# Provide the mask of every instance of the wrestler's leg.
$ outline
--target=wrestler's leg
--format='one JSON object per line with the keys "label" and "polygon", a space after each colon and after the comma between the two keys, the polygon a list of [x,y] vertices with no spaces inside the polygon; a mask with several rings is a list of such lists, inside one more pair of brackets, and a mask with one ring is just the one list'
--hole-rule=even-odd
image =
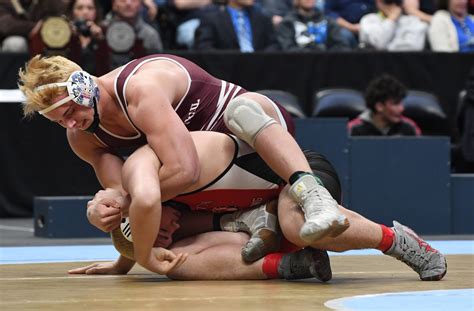
{"label": "wrestler's leg", "polygon": [[250,264],[244,263],[240,254],[242,248],[249,239],[248,235],[244,233],[216,232],[209,232],[181,240],[171,245],[170,250],[176,253],[180,253],[184,252],[189,254],[187,260],[178,268],[167,276],[173,279],[189,280],[210,279],[216,280],[225,279],[267,279],[261,268],[263,259]]}
{"label": "wrestler's leg", "polygon": [[390,228],[385,226],[371,221],[355,212],[351,211],[340,206],[341,210],[349,220],[351,225],[347,230],[337,237],[326,237],[309,244],[301,239],[298,234],[301,227],[304,223],[304,217],[302,211],[297,207],[295,203],[284,190],[280,196],[278,211],[280,226],[283,234],[289,241],[301,247],[309,246],[321,249],[339,252],[355,249],[377,249],[405,263],[418,273],[421,279],[426,281],[439,280],[443,278],[447,270],[446,259],[442,254],[420,238],[416,234],[413,230],[394,221],[394,227]]}
{"label": "wrestler's leg", "polygon": [[269,279],[280,278],[291,279],[316,278],[324,282],[330,280],[332,275],[329,259],[325,251],[309,248],[293,253],[272,253],[250,264],[243,261],[240,255],[240,250],[248,240],[249,236],[243,233],[219,232],[210,232],[182,240],[175,243],[169,249],[178,254],[184,252],[189,254],[186,261],[167,276],[174,279],[187,280],[217,280],[230,279],[234,280],[253,279]]}
{"label": "wrestler's leg", "polygon": [[302,240],[299,236],[299,231],[304,222],[304,216],[301,210],[286,191],[282,191],[279,198],[278,211],[279,222],[283,235],[292,243],[301,247],[309,246],[337,252],[342,252],[347,250],[358,249],[376,248],[379,245],[382,238],[382,231],[381,226],[354,212],[339,206],[339,207],[349,220],[351,224],[349,228],[340,235],[336,237],[326,237],[312,243],[308,243]]}
{"label": "wrestler's leg", "polygon": [[252,146],[262,158],[275,172],[292,186],[289,190],[293,197],[303,209],[306,221],[300,232],[300,237],[308,241],[314,241],[326,235],[335,236],[346,230],[349,224],[346,218],[337,208],[337,202],[331,197],[318,178],[312,175],[312,171],[306,158],[295,140],[288,131],[287,126],[293,126],[290,119],[285,119],[285,115],[273,102],[263,95],[255,93],[245,93],[230,101],[224,113],[224,119],[227,126],[234,134]]}

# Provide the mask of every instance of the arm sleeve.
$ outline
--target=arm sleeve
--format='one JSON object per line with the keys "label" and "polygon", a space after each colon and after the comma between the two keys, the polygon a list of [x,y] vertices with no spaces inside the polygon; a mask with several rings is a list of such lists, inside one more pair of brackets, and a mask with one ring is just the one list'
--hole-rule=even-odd
{"label": "arm sleeve", "polygon": [[385,50],[390,42],[393,38],[395,32],[396,24],[394,21],[387,19],[382,19],[376,14],[371,14],[366,15],[362,19],[360,25],[360,41],[366,43],[375,48],[379,50]]}

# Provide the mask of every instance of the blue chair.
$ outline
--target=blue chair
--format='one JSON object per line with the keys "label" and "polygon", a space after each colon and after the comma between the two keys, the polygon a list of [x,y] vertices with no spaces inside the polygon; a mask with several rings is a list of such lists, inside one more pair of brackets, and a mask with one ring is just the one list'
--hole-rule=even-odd
{"label": "blue chair", "polygon": [[273,100],[285,108],[290,114],[294,118],[307,118],[296,96],[286,91],[271,89],[266,89],[264,90],[260,90],[256,91],[256,92],[266,96]]}
{"label": "blue chair", "polygon": [[409,90],[406,97],[403,100],[403,104],[405,108],[404,115],[414,120],[420,127],[424,135],[450,135],[450,131],[447,117],[442,108],[436,96],[427,92],[416,90]]}
{"label": "blue chair", "polygon": [[330,88],[321,90],[315,93],[314,97],[313,106],[312,117],[345,117],[349,119],[352,119],[356,117],[366,109],[365,100],[363,94],[359,91],[353,89],[341,88]]}

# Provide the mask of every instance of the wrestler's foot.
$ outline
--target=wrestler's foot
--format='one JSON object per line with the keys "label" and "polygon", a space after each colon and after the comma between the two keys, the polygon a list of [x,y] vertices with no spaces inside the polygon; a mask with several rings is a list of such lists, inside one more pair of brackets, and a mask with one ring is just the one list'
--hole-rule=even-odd
{"label": "wrestler's foot", "polygon": [[315,176],[311,174],[306,174],[301,177],[290,187],[289,191],[293,198],[301,207],[304,212],[305,222],[299,232],[300,238],[306,242],[311,243],[316,241],[328,235],[334,237],[339,235],[349,227],[349,222],[345,215],[338,209],[338,203],[332,197],[326,188],[324,188]]}
{"label": "wrestler's foot", "polygon": [[389,255],[403,262],[409,266],[419,274],[421,280],[426,281],[434,281],[441,280],[447,272],[447,265],[445,257],[437,250],[433,248],[423,240],[411,229],[393,220],[394,227],[391,227],[395,234],[394,242],[391,248],[384,253]]}
{"label": "wrestler's foot", "polygon": [[242,257],[245,262],[252,262],[261,258],[270,253],[278,251],[280,246],[280,236],[277,217],[277,199],[268,203],[255,208],[241,211],[237,211],[233,213],[221,216],[221,229],[225,231],[236,232],[245,232],[252,236],[242,249]]}
{"label": "wrestler's foot", "polygon": [[331,280],[332,276],[332,272],[328,255],[326,251],[325,251],[308,247],[293,253],[285,254],[282,258],[278,268],[278,272],[280,276],[288,280],[299,279],[312,278],[314,277],[323,282]]}

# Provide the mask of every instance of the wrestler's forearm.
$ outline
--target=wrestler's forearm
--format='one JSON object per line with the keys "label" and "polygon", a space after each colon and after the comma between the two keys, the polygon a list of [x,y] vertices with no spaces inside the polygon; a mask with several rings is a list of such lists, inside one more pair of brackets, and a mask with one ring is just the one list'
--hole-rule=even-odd
{"label": "wrestler's forearm", "polygon": [[174,198],[180,194],[187,192],[186,190],[194,184],[195,180],[195,174],[187,174],[182,171],[177,171],[173,169],[168,169],[164,164],[160,169],[159,174],[162,202],[164,202]]}
{"label": "wrestler's forearm", "polygon": [[147,199],[142,197],[135,197],[131,193],[131,202],[129,212],[132,234],[134,242],[134,253],[136,261],[142,266],[147,267],[150,262],[151,250],[159,231],[161,219],[161,202],[159,201],[147,202]]}
{"label": "wrestler's forearm", "polygon": [[135,261],[132,260],[120,255],[118,259],[116,260],[115,267],[117,271],[118,274],[127,274],[133,267],[135,265]]}

